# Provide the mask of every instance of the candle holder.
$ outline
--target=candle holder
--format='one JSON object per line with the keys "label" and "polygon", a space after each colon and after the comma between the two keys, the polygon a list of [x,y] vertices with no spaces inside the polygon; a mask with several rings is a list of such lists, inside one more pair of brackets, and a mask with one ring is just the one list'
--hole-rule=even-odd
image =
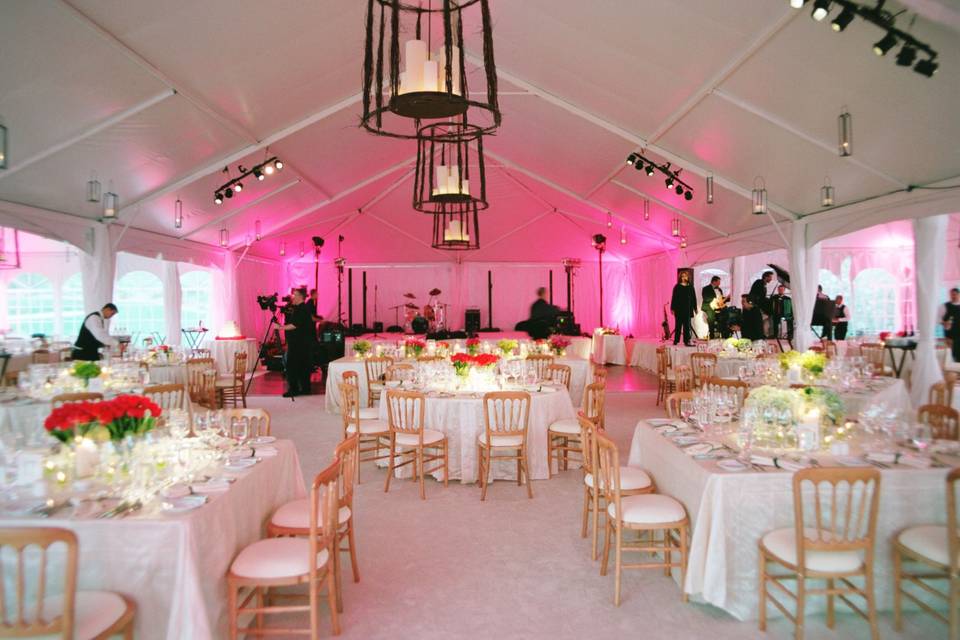
{"label": "candle holder", "polygon": [[438,207],[438,213],[434,214],[433,225],[433,238],[432,247],[437,249],[461,251],[466,250],[475,250],[480,248],[479,241],[478,211],[476,203],[458,203],[454,204],[440,203]]}

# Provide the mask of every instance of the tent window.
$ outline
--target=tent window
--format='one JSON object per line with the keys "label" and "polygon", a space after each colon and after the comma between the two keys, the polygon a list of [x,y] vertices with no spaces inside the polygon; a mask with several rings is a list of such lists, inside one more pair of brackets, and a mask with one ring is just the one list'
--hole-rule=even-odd
{"label": "tent window", "polygon": [[36,333],[42,333],[51,337],[55,331],[54,289],[50,280],[42,275],[34,273],[21,273],[7,285],[6,297],[8,316],[11,333],[25,338]]}
{"label": "tent window", "polygon": [[120,278],[116,283],[116,303],[121,314],[113,321],[114,331],[123,328],[124,332],[129,333],[135,342],[146,337],[166,337],[166,328],[164,308],[164,290],[162,281],[155,275],[145,271],[131,271]]}
{"label": "tent window", "polygon": [[861,271],[855,278],[853,284],[853,308],[850,331],[855,335],[875,335],[884,331],[896,331],[898,323],[897,300],[897,279],[885,269],[871,268]]}
{"label": "tent window", "polygon": [[212,276],[209,271],[194,270],[180,276],[180,280],[182,292],[181,325],[184,329],[198,326],[201,320],[207,328],[212,324],[211,294],[213,290]]}
{"label": "tent window", "polygon": [[85,314],[81,273],[76,273],[64,280],[61,286],[61,320],[64,334],[69,335],[74,331],[78,331]]}
{"label": "tent window", "polygon": [[720,287],[724,290],[725,295],[729,294],[730,284],[730,274],[722,269],[705,269],[700,272],[699,277],[699,288],[697,292],[698,294],[702,288],[710,284],[711,278],[718,275],[721,279]]}

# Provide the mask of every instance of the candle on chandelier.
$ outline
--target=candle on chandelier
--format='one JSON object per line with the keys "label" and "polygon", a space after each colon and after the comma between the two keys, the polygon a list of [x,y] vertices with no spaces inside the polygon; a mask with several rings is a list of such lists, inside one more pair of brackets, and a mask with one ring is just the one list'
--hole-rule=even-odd
{"label": "candle on chandelier", "polygon": [[444,233],[444,242],[469,242],[469,235],[464,227],[462,229],[460,220],[451,220],[448,224],[447,228]]}

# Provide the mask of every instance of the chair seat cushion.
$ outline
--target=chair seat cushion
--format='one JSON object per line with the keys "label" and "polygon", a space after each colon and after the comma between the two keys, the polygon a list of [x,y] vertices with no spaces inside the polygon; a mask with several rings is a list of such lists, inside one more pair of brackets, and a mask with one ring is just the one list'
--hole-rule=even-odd
{"label": "chair seat cushion", "polygon": [[[361,420],[360,425],[360,433],[365,435],[370,434],[385,433],[389,432],[389,426],[385,421],[377,420]],[[351,434],[356,432],[356,426],[352,424],[347,426],[347,433]]]}
{"label": "chair seat cushion", "polygon": [[[686,513],[682,504],[669,496],[657,494],[647,494],[643,495],[627,496],[621,498],[621,504],[623,512],[622,520],[629,524],[661,524],[681,521],[686,518]],[[616,505],[612,503],[608,505],[608,515],[612,518],[616,518]]]}
{"label": "chair seat cushion", "polygon": [[[118,621],[127,612],[127,604],[121,596],[115,593],[104,591],[77,591],[75,597],[75,611],[74,636],[75,640],[89,640],[100,635]],[[50,620],[63,614],[64,600],[62,595],[46,597],[43,602],[44,620]],[[62,634],[48,634],[50,635],[30,636],[31,638],[60,639]]]}
{"label": "chair seat cushion", "polygon": [[237,386],[243,383],[236,381],[231,377],[229,378],[223,378],[219,379],[215,382],[215,386],[222,389],[225,388],[232,388]]}
{"label": "chair seat cushion", "polygon": [[[252,543],[243,549],[234,560],[230,568],[231,573],[239,577],[254,579],[276,579],[291,578],[309,573],[309,556],[310,542],[305,538],[269,538]],[[317,554],[317,566],[323,566],[328,560],[328,551],[324,549]]]}
{"label": "chair seat cushion", "polygon": [[382,392],[385,388],[385,384],[382,382],[375,381],[369,383],[368,387],[370,391],[375,392]]}
{"label": "chair seat cushion", "polygon": [[946,526],[929,525],[910,527],[898,535],[898,542],[913,552],[938,563],[949,566],[948,535]]}
{"label": "chair seat cushion", "polygon": [[[649,475],[641,469],[633,467],[620,467],[620,482],[621,490],[626,491],[638,490],[647,488],[652,485],[652,481]],[[584,477],[584,482],[588,487],[593,488],[594,479],[592,474],[587,473]]]}
{"label": "chair seat cushion", "polygon": [[379,420],[379,410],[375,407],[365,407],[359,409],[359,415],[361,420]]}
{"label": "chair seat cushion", "polygon": [[[286,503],[276,510],[271,517],[270,524],[280,527],[288,528],[309,529],[310,498],[305,498]],[[345,505],[340,508],[338,513],[339,525],[347,523],[352,515],[349,507]],[[318,513],[318,525],[322,525],[322,513]]]}
{"label": "chair seat cushion", "polygon": [[[523,437],[520,435],[492,435],[492,445],[495,447],[520,447],[523,442]],[[483,446],[488,446],[486,433],[485,432],[478,435],[478,440]]]}
{"label": "chair seat cushion", "polygon": [[[416,434],[404,433],[397,433],[395,439],[397,444],[403,446],[418,446],[419,442],[419,438]],[[440,442],[445,438],[445,434],[439,431],[428,429],[424,429],[423,434],[423,441],[424,445]]]}
{"label": "chair seat cushion", "polygon": [[[855,551],[809,551],[805,552],[806,570],[828,573],[843,573],[856,571],[863,565],[861,554]],[[796,536],[794,527],[788,527],[771,531],[763,536],[761,543],[773,556],[795,567],[797,563],[796,542]],[[811,539],[815,538],[817,534],[815,530],[809,529],[804,532]]]}
{"label": "chair seat cushion", "polygon": [[567,435],[580,435],[580,426],[579,421],[575,418],[556,420],[550,424],[549,429],[550,433],[555,433]]}

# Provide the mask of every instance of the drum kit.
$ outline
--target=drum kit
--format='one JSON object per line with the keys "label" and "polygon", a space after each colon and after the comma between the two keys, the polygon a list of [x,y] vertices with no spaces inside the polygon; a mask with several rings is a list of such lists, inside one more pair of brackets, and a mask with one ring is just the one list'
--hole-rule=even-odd
{"label": "drum kit", "polygon": [[405,333],[431,333],[446,330],[446,319],[448,304],[439,301],[438,296],[442,293],[440,289],[434,288],[428,292],[429,298],[427,304],[421,307],[413,301],[418,297],[414,294],[409,292],[402,295],[407,301],[390,308],[396,311],[396,325],[400,327],[400,314],[402,308],[404,317],[403,329]]}

